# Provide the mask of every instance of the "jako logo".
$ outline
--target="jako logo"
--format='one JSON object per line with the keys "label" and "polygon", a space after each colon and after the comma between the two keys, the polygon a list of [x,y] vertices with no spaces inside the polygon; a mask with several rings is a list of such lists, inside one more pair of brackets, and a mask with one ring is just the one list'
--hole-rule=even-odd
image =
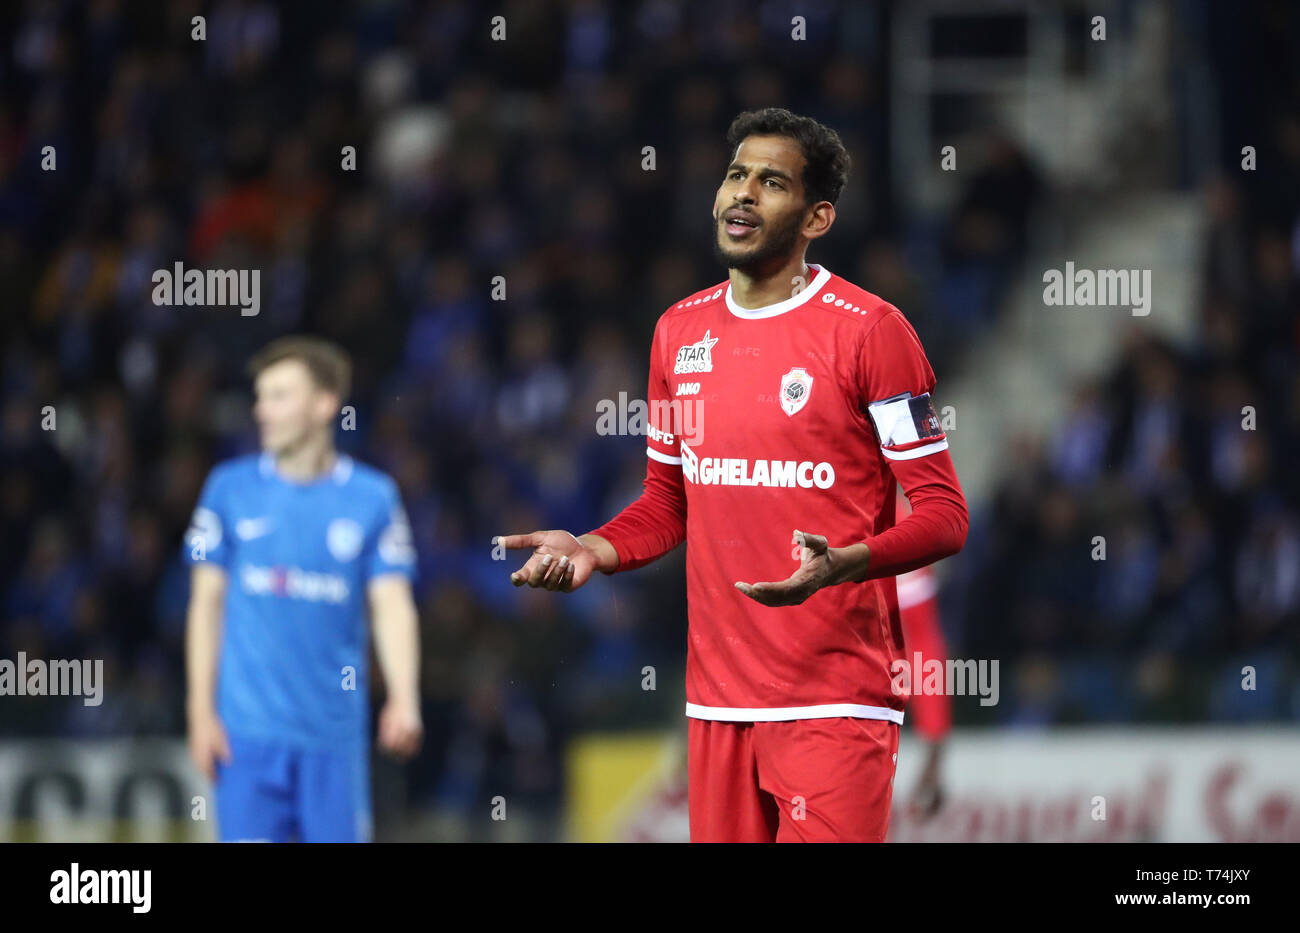
{"label": "jako logo", "polygon": [[79,869],[79,863],[73,862],[69,870],[55,870],[50,877],[51,882],[50,901],[54,904],[132,904],[134,913],[148,913],[151,907],[151,870],[91,870],[83,872]]}
{"label": "jako logo", "polygon": [[1151,288],[1151,270],[1119,270],[1111,269],[1094,271],[1086,269],[1076,270],[1073,261],[1068,261],[1064,271],[1050,268],[1043,273],[1044,288],[1043,299],[1045,304],[1051,306],[1089,306],[1107,308],[1131,308],[1133,316],[1147,316],[1150,312]]}
{"label": "jako logo", "polygon": [[216,270],[184,269],[182,262],[175,262],[174,270],[158,269],[152,275],[151,280],[155,286],[151,294],[154,305],[208,307],[232,305],[240,307],[242,316],[256,316],[260,310],[260,269]]}

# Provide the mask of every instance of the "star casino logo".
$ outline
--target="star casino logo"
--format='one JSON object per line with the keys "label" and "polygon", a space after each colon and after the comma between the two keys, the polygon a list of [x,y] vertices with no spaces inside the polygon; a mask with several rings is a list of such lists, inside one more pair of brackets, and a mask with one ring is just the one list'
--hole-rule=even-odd
{"label": "star casino logo", "polygon": [[674,374],[708,372],[712,372],[711,350],[720,338],[710,338],[710,331],[706,331],[705,335],[699,342],[680,347],[677,355]]}

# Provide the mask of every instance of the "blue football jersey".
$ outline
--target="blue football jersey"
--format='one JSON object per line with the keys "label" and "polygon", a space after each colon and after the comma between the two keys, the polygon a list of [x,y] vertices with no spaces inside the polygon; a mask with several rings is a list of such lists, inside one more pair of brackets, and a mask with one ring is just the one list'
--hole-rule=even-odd
{"label": "blue football jersey", "polygon": [[415,557],[410,529],[395,482],[387,475],[340,454],[332,471],[305,484],[281,477],[270,453],[233,459],[217,465],[209,475],[183,545],[188,562],[217,564],[228,573],[216,706],[228,733],[319,748],[365,740],[368,727],[368,639],[367,583],[381,574],[414,575]]}

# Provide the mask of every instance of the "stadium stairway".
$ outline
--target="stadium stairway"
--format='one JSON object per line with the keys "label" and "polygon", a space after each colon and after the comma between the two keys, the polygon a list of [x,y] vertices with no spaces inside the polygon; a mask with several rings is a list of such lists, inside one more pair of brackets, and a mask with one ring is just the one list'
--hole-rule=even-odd
{"label": "stadium stairway", "polygon": [[[1138,197],[1126,195],[1094,208],[1086,218],[1039,222],[1035,248],[1027,258],[994,323],[965,355],[960,372],[937,388],[939,408],[952,405],[955,417],[950,436],[952,454],[972,512],[987,500],[1017,447],[1013,440],[1025,436],[1048,444],[1079,383],[1106,374],[1131,327],[1148,330],[1180,344],[1194,333],[1199,287],[1196,275],[1204,225],[1199,194],[1170,193]],[[1151,270],[1150,312],[1145,317],[1117,308],[1048,306],[1044,299],[1044,273],[1051,268],[1064,271],[1069,260],[1076,270]]]}

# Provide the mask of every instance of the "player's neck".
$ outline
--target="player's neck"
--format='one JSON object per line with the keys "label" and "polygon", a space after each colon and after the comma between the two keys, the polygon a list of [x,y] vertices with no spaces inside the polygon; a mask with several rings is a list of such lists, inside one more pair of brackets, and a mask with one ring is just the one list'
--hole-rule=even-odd
{"label": "player's neck", "polygon": [[789,299],[811,281],[812,273],[801,255],[797,255],[777,268],[759,270],[730,268],[731,299],[742,308],[749,310],[761,308]]}
{"label": "player's neck", "polygon": [[275,457],[276,472],[283,478],[297,483],[309,483],[323,476],[333,468],[337,459],[337,454],[332,444],[326,439],[308,441],[293,449],[279,453]]}

